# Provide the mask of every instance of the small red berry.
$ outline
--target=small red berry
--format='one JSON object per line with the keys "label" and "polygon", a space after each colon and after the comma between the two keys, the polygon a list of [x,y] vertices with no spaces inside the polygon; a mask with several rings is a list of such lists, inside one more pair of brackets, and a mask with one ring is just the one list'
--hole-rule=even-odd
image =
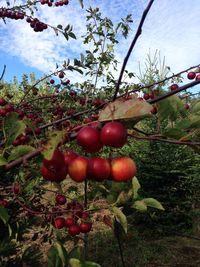
{"label": "small red berry", "polygon": [[71,226],[70,226],[68,230],[68,233],[72,236],[78,235],[80,233],[80,229],[79,225],[75,224]]}
{"label": "small red berry", "polygon": [[66,197],[63,195],[59,194],[55,197],[57,198],[55,199],[57,204],[62,205],[64,205],[66,202]]}
{"label": "small red berry", "polygon": [[196,73],[193,71],[189,72],[188,71],[187,78],[191,80],[195,78],[196,77]]}
{"label": "small red berry", "polygon": [[179,87],[177,84],[172,84],[170,87],[171,91],[177,90]]}

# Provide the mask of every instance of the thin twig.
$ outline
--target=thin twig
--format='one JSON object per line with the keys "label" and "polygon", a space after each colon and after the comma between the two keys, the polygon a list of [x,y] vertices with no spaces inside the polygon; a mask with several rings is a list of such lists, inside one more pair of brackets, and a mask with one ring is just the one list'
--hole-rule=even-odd
{"label": "thin twig", "polygon": [[2,73],[0,78],[0,82],[2,80],[6,70],[6,65],[4,65]]}
{"label": "thin twig", "polygon": [[171,91],[165,94],[154,99],[146,101],[149,102],[151,104],[153,104],[165,99],[171,96],[187,89],[194,86],[198,85],[200,82],[200,80],[195,80],[197,81],[194,81],[185,85],[184,85],[173,91]]}
{"label": "thin twig", "polygon": [[187,145],[200,145],[200,142],[187,141],[183,141],[168,139],[161,138],[154,136],[147,136],[149,137],[143,136],[139,136],[131,134],[129,134],[127,135],[136,139],[140,140],[155,141],[168,143],[172,144]]}
{"label": "thin twig", "polygon": [[155,0],[150,0],[149,3],[143,13],[142,17],[135,35],[130,47],[124,60],[120,73],[118,81],[116,87],[115,92],[113,98],[113,102],[117,97],[117,95],[119,91],[119,89],[125,68],[127,64],[129,58],[136,43],[139,36],[141,35],[142,31],[142,27],[148,13],[154,1]]}

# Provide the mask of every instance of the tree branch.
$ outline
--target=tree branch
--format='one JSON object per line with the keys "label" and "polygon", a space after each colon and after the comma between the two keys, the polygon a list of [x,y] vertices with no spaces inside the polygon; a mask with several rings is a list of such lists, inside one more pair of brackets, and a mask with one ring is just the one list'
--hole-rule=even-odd
{"label": "tree branch", "polygon": [[200,83],[200,80],[195,80],[197,81],[194,81],[185,85],[184,85],[173,91],[171,91],[165,94],[154,99],[146,101],[149,102],[151,104],[153,104],[165,99],[171,96],[187,89],[191,87],[195,86]]}
{"label": "tree branch", "polygon": [[0,82],[2,80],[6,70],[6,65],[4,65],[2,73],[0,77]]}
{"label": "tree branch", "polygon": [[115,92],[113,98],[113,102],[117,97],[117,95],[119,91],[119,89],[121,82],[123,74],[129,58],[136,43],[139,36],[141,35],[142,31],[142,27],[148,13],[154,1],[155,0],[150,0],[149,3],[143,13],[142,17],[135,35],[130,47],[124,60],[120,73],[119,78],[117,83]]}

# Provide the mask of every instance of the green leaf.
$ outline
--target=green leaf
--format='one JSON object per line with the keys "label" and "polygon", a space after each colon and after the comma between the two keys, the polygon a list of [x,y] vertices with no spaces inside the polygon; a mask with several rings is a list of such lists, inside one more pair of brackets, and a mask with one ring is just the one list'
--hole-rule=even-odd
{"label": "green leaf", "polygon": [[192,113],[196,113],[199,114],[200,112],[200,101],[196,103],[195,103],[193,107],[192,105],[191,111]]}
{"label": "green leaf", "polygon": [[1,206],[0,207],[0,218],[3,222],[5,224],[8,222],[9,218],[8,212],[7,209]]}
{"label": "green leaf", "polygon": [[16,138],[21,134],[23,133],[26,127],[26,126],[23,122],[18,119],[18,114],[14,112],[11,112],[6,118],[4,124],[4,128],[6,143],[6,147],[11,145]]}
{"label": "green leaf", "polygon": [[65,135],[65,132],[63,131],[54,131],[56,132],[51,132],[49,136],[49,140],[47,144],[45,146],[43,152],[42,150],[42,155],[43,155],[45,159],[50,160],[52,158],[54,150],[55,150],[60,142],[61,142]]}
{"label": "green leaf", "polygon": [[56,241],[54,244],[54,246],[57,250],[59,258],[60,256],[61,262],[62,260],[63,267],[67,264],[68,258],[68,254],[66,250],[62,244],[60,242]]}
{"label": "green leaf", "polygon": [[185,132],[182,130],[178,128],[166,128],[163,132],[162,130],[162,134],[168,137],[173,138],[178,140],[182,138],[184,135],[185,137]]}
{"label": "green leaf", "polygon": [[63,28],[64,27],[60,24],[56,26],[58,27],[57,28],[62,30]]}
{"label": "green leaf", "polygon": [[132,185],[133,199],[137,199],[138,195],[138,191],[141,187],[139,182],[137,178],[135,176],[132,180]]}
{"label": "green leaf", "polygon": [[79,259],[81,255],[81,252],[80,247],[75,247],[68,253],[68,257],[70,258],[74,258]]}
{"label": "green leaf", "polygon": [[153,198],[146,198],[144,199],[143,200],[143,201],[147,206],[155,208],[160,210],[164,210],[164,209],[161,203],[155,199]]}
{"label": "green leaf", "polygon": [[62,263],[61,260],[58,255],[57,251],[53,245],[48,251],[47,255],[48,259],[48,267],[65,267],[61,265],[63,264]]}
{"label": "green leaf", "polygon": [[122,119],[135,119],[139,120],[141,119],[152,115],[151,113],[152,107],[150,104],[145,101],[143,101],[139,100],[137,96],[133,94],[132,99],[127,100],[123,99],[117,99],[117,100],[113,102],[108,104],[99,114],[99,121],[108,121]]}
{"label": "green leaf", "polygon": [[35,148],[31,146],[27,145],[20,145],[12,149],[10,156],[8,158],[8,162],[19,158],[35,150]]}
{"label": "green leaf", "polygon": [[7,164],[7,160],[1,155],[0,156],[0,166],[6,165]]}
{"label": "green leaf", "polygon": [[68,255],[67,252],[64,247],[60,242],[56,241],[53,245],[48,251],[48,267],[63,267],[67,266],[68,259]]}
{"label": "green leaf", "polygon": [[68,35],[69,36],[74,39],[76,39],[76,37],[74,33],[73,32],[69,32]]}
{"label": "green leaf", "polygon": [[81,266],[82,267],[100,267],[102,266],[94,262],[89,261],[85,261]]}
{"label": "green leaf", "polygon": [[184,116],[185,118],[187,113],[183,103],[179,97],[175,95],[173,95],[157,103],[158,109],[158,115],[161,121],[168,119],[171,121],[175,121],[177,118],[181,116],[183,118]]}
{"label": "green leaf", "polygon": [[139,200],[135,201],[131,207],[136,209],[142,212],[148,211],[147,210],[147,206],[144,202],[143,200]]}
{"label": "green leaf", "polygon": [[83,1],[84,0],[79,0],[79,2],[81,6],[81,8],[84,8]]}
{"label": "green leaf", "polygon": [[126,202],[127,204],[127,202],[130,198],[132,194],[132,191],[130,196],[129,192],[123,191],[121,191],[117,198],[116,202],[115,203],[116,206],[117,204],[120,205],[124,205]]}
{"label": "green leaf", "polygon": [[79,259],[71,258],[69,260],[69,267],[82,267],[82,265]]}
{"label": "green leaf", "polygon": [[127,225],[127,219],[123,212],[121,211],[122,210],[116,207],[112,207],[111,210],[113,213],[117,221],[119,222],[123,229],[126,234],[127,232],[128,223]]}

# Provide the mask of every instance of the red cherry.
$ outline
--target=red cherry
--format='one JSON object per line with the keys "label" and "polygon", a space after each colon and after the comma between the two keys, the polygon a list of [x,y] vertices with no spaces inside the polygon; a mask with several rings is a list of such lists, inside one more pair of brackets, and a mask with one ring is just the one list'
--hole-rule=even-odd
{"label": "red cherry", "polygon": [[189,72],[188,71],[187,78],[191,80],[195,78],[196,77],[196,73],[193,71]]}
{"label": "red cherry", "polygon": [[75,224],[71,226],[70,226],[68,230],[68,233],[72,236],[78,235],[80,233],[80,229],[79,225]]}
{"label": "red cherry", "polygon": [[7,102],[4,98],[0,98],[0,106],[4,106],[8,103]]}
{"label": "red cherry", "polygon": [[127,131],[125,127],[119,122],[114,121],[112,122],[106,123],[101,130],[100,139],[103,145],[107,145],[112,147],[119,148],[121,147],[126,143],[127,139]]}
{"label": "red cherry", "polygon": [[147,100],[151,97],[150,96],[148,93],[145,93],[143,96],[144,99]]}
{"label": "red cherry", "polygon": [[0,116],[5,117],[7,113],[8,112],[4,109],[0,109]]}
{"label": "red cherry", "polygon": [[88,159],[84,157],[80,156],[77,157],[71,161],[68,167],[68,168],[69,175],[72,179],[73,180],[77,182],[82,182],[86,179],[87,173],[87,171]]}
{"label": "red cherry", "polygon": [[114,158],[111,162],[111,176],[114,181],[119,182],[123,182],[131,179],[135,176],[136,172],[137,171],[135,162],[130,158],[128,157],[116,157],[118,158]]}
{"label": "red cherry", "polygon": [[53,226],[58,229],[60,229],[64,227],[65,225],[65,219],[62,217],[59,217],[55,218],[53,222]]}
{"label": "red cherry", "polygon": [[53,154],[51,159],[49,160],[48,160],[44,158],[43,160],[43,164],[46,168],[50,169],[54,169],[59,170],[59,169],[64,167],[65,165],[65,161],[63,153],[57,149],[56,149]]}
{"label": "red cherry", "polygon": [[177,84],[172,84],[170,87],[171,91],[177,90],[179,87]]}
{"label": "red cherry", "polygon": [[101,181],[108,178],[110,175],[111,170],[110,167],[109,161],[106,159],[98,157],[94,157],[96,158],[91,158],[88,163],[87,173],[89,178],[93,180]]}
{"label": "red cherry", "polygon": [[41,171],[43,178],[49,181],[56,182],[60,182],[65,179],[65,178],[67,174],[67,170],[65,166],[61,169],[59,171],[57,170],[52,170],[54,169],[50,170],[48,169],[43,165],[41,169]]}
{"label": "red cherry", "polygon": [[21,190],[21,186],[19,182],[15,182],[13,186],[13,190],[14,194],[19,194]]}
{"label": "red cherry", "polygon": [[67,217],[69,218],[66,218],[65,222],[65,226],[68,228],[73,225],[75,224],[75,219],[71,217]]}
{"label": "red cherry", "polygon": [[84,219],[88,219],[89,217],[89,212],[85,211],[83,211],[82,214],[81,218],[84,220]]}
{"label": "red cherry", "polygon": [[77,143],[81,146],[87,151],[92,153],[96,152],[100,150],[102,146],[100,142],[100,132],[96,129],[92,127],[88,126],[87,126],[85,127],[84,127],[80,130],[79,131],[77,135]]}
{"label": "red cherry", "polygon": [[3,206],[4,208],[8,207],[8,203],[9,204],[7,200],[4,199],[0,199],[0,206]]}
{"label": "red cherry", "polygon": [[199,73],[196,77],[196,80],[200,80],[200,75]]}
{"label": "red cherry", "polygon": [[56,199],[55,199],[57,204],[62,205],[64,205],[66,202],[66,197],[64,195],[58,194],[57,196],[56,194]]}
{"label": "red cherry", "polygon": [[67,150],[65,151],[64,152],[64,158],[66,166],[68,166],[72,160],[76,158],[78,156],[77,152],[76,154],[73,150]]}
{"label": "red cherry", "polygon": [[62,71],[60,72],[59,72],[58,76],[60,77],[58,78],[62,78],[60,79],[64,78],[65,73]]}
{"label": "red cherry", "polygon": [[157,112],[157,107],[155,106],[154,105],[150,112],[153,114],[157,114],[158,110]]}
{"label": "red cherry", "polygon": [[186,103],[185,105],[185,109],[190,109],[190,105]]}
{"label": "red cherry", "polygon": [[80,232],[83,233],[87,233],[91,231],[92,225],[91,223],[80,223],[79,228],[80,226]]}

